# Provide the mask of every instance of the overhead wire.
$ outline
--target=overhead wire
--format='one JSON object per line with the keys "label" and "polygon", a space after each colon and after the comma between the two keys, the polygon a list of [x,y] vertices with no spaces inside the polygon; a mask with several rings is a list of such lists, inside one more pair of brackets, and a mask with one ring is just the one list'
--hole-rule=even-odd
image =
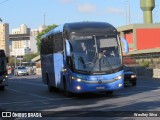
{"label": "overhead wire", "polygon": [[2,4],[9,1],[10,0],[5,0],[1,2],[0,3],[1,4]]}

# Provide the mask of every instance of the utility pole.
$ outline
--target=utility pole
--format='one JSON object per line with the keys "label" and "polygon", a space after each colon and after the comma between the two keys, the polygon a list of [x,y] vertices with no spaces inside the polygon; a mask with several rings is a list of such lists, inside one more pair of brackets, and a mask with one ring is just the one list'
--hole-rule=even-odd
{"label": "utility pole", "polygon": [[129,25],[130,23],[130,0],[128,0],[128,13]]}
{"label": "utility pole", "polygon": [[130,0],[129,0],[125,1],[124,5],[125,3],[125,8],[126,20],[126,25],[131,23],[131,22],[130,18],[131,20],[130,13]]}

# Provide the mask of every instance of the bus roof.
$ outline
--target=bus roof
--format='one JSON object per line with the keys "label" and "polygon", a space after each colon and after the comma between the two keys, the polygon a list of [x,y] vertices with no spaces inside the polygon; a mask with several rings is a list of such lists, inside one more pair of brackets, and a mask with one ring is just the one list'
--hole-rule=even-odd
{"label": "bus roof", "polygon": [[75,22],[73,23],[66,23],[55,28],[50,31],[46,34],[41,37],[42,38],[44,38],[52,34],[57,34],[55,33],[63,32],[63,30],[65,30],[69,32],[77,32],[86,33],[90,32],[97,33],[99,32],[100,34],[100,32],[105,33],[103,32],[117,33],[117,31],[115,27],[108,23],[104,22]]}

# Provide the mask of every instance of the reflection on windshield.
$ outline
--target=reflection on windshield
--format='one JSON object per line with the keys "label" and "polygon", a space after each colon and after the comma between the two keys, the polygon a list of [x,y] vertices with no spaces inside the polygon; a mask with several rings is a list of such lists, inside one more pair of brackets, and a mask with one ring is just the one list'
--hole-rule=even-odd
{"label": "reflection on windshield", "polygon": [[70,41],[73,50],[72,51],[72,57],[73,65],[74,69],[82,71],[91,72],[99,72],[104,71],[102,72],[108,71],[112,71],[122,66],[120,52],[119,44],[118,43],[117,36],[115,35],[110,35],[106,36],[85,36],[77,37]]}
{"label": "reflection on windshield", "polygon": [[26,69],[26,67],[18,67],[18,69]]}

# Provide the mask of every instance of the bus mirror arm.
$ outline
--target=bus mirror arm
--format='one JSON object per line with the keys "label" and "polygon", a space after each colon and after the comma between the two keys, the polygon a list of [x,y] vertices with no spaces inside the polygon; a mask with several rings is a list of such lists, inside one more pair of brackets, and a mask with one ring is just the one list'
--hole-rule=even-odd
{"label": "bus mirror arm", "polygon": [[66,40],[66,53],[69,58],[71,55],[71,49],[70,44],[68,40]]}
{"label": "bus mirror arm", "polygon": [[129,51],[129,46],[127,40],[123,38],[121,38],[122,43],[123,41],[124,47],[124,53],[128,53]]}

